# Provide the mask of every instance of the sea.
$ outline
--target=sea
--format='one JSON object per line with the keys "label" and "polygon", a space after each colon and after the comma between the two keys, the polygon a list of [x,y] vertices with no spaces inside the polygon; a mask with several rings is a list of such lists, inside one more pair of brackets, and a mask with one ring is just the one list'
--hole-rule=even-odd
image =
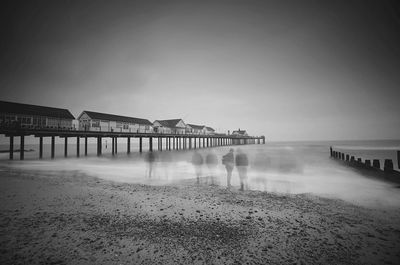
{"label": "sea", "polygon": [[[76,143],[73,138],[68,141],[68,156],[64,158],[64,139],[56,139],[55,159],[50,159],[50,142],[45,140],[43,159],[39,160],[38,145],[38,139],[32,138],[27,141],[24,161],[19,161],[19,152],[15,152],[13,161],[8,160],[8,152],[0,153],[0,175],[3,168],[12,168],[53,172],[57,178],[57,172],[73,171],[121,183],[137,183],[149,185],[178,185],[182,183],[196,183],[196,174],[195,169],[191,162],[194,152],[198,152],[206,161],[206,156],[212,154],[217,157],[217,167],[209,167],[206,163],[202,166],[201,175],[201,185],[217,184],[223,188],[227,188],[226,168],[222,163],[222,156],[232,148],[235,154],[242,152],[246,154],[249,160],[247,189],[288,195],[303,194],[309,194],[342,200],[359,205],[369,207],[400,207],[400,188],[399,184],[387,182],[381,179],[363,175],[361,171],[345,165],[330,157],[330,148],[363,159],[379,159],[382,167],[385,159],[392,159],[395,170],[399,170],[397,152],[400,148],[400,140],[340,141],[265,142],[266,144],[241,145],[206,148],[202,148],[194,150],[178,150],[166,151],[164,139],[163,146],[163,151],[155,151],[155,163],[148,163],[148,142],[143,140],[143,152],[139,154],[139,146],[138,139],[131,138],[131,153],[127,155],[127,142],[123,139],[119,139],[116,156],[111,153],[111,141],[104,140],[102,144],[103,155],[97,158],[96,152],[97,146],[94,141],[88,143],[88,156],[84,156],[84,148],[83,141],[80,142],[80,158],[76,156]],[[233,171],[231,184],[236,191],[240,184],[237,169]],[[9,150],[7,139],[0,140],[0,150]],[[14,150],[19,148],[19,142],[18,137],[14,140]],[[153,149],[157,149],[157,140],[153,144]],[[151,177],[148,176],[151,168]]]}

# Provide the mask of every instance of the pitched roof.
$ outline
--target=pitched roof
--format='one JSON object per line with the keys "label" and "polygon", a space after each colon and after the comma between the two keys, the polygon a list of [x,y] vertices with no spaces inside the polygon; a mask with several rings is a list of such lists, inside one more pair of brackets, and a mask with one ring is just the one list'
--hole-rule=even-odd
{"label": "pitched roof", "polygon": [[207,130],[210,131],[216,131],[214,129],[210,127],[206,127]]}
{"label": "pitched roof", "polygon": [[205,126],[206,125],[200,125],[190,124],[186,124],[188,125],[194,129],[202,130]]}
{"label": "pitched roof", "polygon": [[246,132],[246,130],[236,130],[231,133],[233,134],[245,134]]}
{"label": "pitched roof", "polygon": [[27,104],[10,102],[0,101],[0,113],[20,114],[25,115],[43,116],[67,119],[75,119],[69,110],[65,109],[49,107],[36,105]]}
{"label": "pitched roof", "polygon": [[174,128],[176,128],[178,123],[183,119],[171,119],[169,120],[157,120],[154,122],[159,122],[163,127]]}
{"label": "pitched roof", "polygon": [[117,115],[111,114],[102,113],[84,110],[82,113],[79,117],[84,113],[86,113],[90,118],[98,120],[104,120],[122,122],[147,125],[152,125],[152,124],[149,120],[145,119],[130,117]]}

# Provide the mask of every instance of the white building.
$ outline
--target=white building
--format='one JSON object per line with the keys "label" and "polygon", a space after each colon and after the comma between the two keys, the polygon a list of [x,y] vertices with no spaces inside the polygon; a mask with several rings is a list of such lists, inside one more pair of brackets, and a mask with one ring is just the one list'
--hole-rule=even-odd
{"label": "white building", "polygon": [[171,134],[185,134],[186,132],[186,128],[187,126],[182,119],[172,119],[170,120],[158,120],[154,121],[153,126],[154,128],[154,132],[160,133]]}
{"label": "white building", "polygon": [[122,132],[126,132],[147,133],[153,132],[152,124],[149,120],[145,119],[123,116],[95,112],[89,111],[84,111],[78,116],[79,124],[79,130],[92,131]]}
{"label": "white building", "polygon": [[186,131],[186,132],[190,134],[201,135],[205,135],[207,132],[206,126],[204,125],[187,124]]}
{"label": "white building", "polygon": [[206,127],[206,134],[211,135],[215,134],[215,130],[214,129],[210,127]]}
{"label": "white building", "polygon": [[0,101],[0,123],[2,127],[16,127],[36,129],[44,128],[51,129],[68,129],[66,130],[74,129],[72,122],[75,118],[74,117],[69,110],[65,109],[49,107],[27,104],[8,102],[4,101]]}
{"label": "white building", "polygon": [[247,132],[245,131],[247,130],[241,130],[239,127],[239,129],[232,132],[232,135],[241,136],[248,136]]}

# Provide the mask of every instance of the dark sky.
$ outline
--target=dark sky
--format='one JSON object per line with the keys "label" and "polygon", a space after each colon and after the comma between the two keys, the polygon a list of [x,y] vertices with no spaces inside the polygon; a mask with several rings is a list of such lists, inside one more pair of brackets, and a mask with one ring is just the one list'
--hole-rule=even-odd
{"label": "dark sky", "polygon": [[263,134],[273,140],[372,139],[399,139],[400,133],[400,7],[395,1],[292,1],[230,1],[32,1],[4,3],[1,9],[0,78],[0,99],[26,103],[68,108],[77,116],[84,109],[151,119],[182,118],[189,123],[206,124],[222,131],[243,128],[256,135]]}

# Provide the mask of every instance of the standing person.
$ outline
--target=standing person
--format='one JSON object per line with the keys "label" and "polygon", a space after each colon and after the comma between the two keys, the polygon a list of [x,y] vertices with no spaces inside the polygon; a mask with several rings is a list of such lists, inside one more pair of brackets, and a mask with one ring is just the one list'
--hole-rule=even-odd
{"label": "standing person", "polygon": [[216,170],[218,163],[218,157],[212,152],[211,152],[207,154],[206,159],[206,163],[208,167],[209,171],[209,177],[211,184],[212,185],[216,184]]}
{"label": "standing person", "polygon": [[195,171],[197,179],[197,184],[201,183],[200,182],[200,178],[202,174],[202,172],[203,158],[199,152],[195,151],[192,157],[192,163],[195,169]]}
{"label": "standing person", "polygon": [[152,176],[152,174],[154,170],[154,164],[156,160],[156,154],[153,152],[149,152],[146,156],[146,161],[148,164],[148,178],[150,179]]}
{"label": "standing person", "polygon": [[222,158],[222,162],[226,169],[227,173],[227,188],[230,189],[231,185],[231,179],[232,173],[234,166],[234,149],[231,148],[228,153],[223,156]]}
{"label": "standing person", "polygon": [[240,149],[239,150],[238,148],[237,153],[235,160],[237,169],[239,174],[240,184],[240,190],[243,191],[244,189],[248,189],[247,178],[247,168],[249,164],[247,155]]}

